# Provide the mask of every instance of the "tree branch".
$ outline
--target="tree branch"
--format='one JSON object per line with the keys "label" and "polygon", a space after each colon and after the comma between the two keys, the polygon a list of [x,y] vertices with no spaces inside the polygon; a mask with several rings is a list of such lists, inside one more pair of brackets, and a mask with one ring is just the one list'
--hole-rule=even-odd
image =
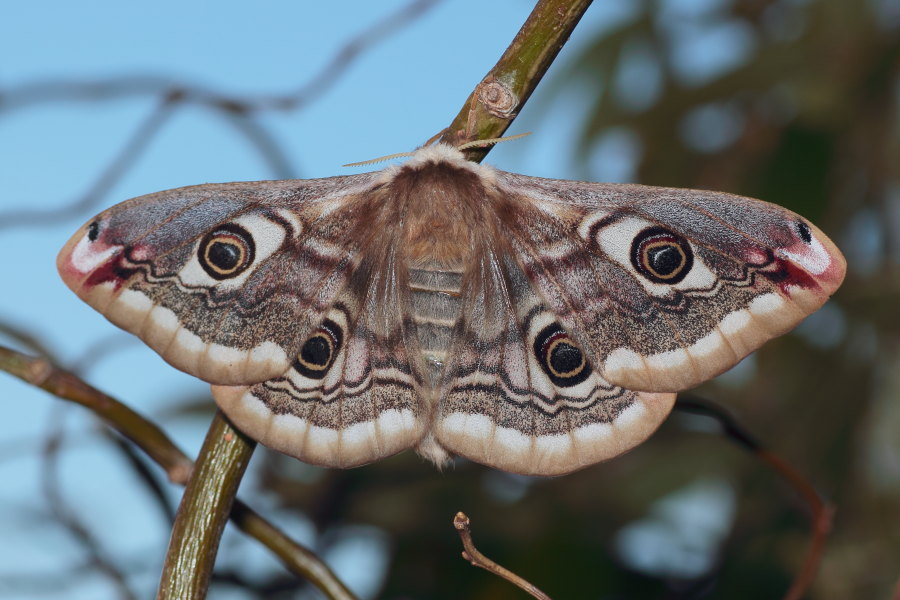
{"label": "tree branch", "polygon": [[157,596],[157,600],[186,599],[201,599],[206,597],[222,533],[231,510],[240,482],[257,443],[234,429],[221,412],[217,411],[208,431],[197,462],[184,492],[173,527]]}
{"label": "tree branch", "polygon": [[[592,0],[540,0],[510,45],[496,64],[476,87],[450,125],[440,136],[439,141],[455,146],[471,141],[500,137],[516,117],[560,51]],[[476,147],[463,151],[469,160],[480,162],[489,153],[490,147]]]}
{"label": "tree branch", "polygon": [[[133,442],[155,462],[163,468],[172,482],[183,485],[187,482],[194,464],[168,437],[160,428],[124,404],[92,387],[74,375],[56,367],[46,359],[30,357],[0,345],[0,369],[59,398],[77,403],[89,409],[113,429]],[[240,500],[236,500],[231,511],[231,518],[237,527],[260,542],[281,559],[286,568],[311,582],[332,600],[355,600],[354,596],[326,565],[310,550],[298,544]]]}

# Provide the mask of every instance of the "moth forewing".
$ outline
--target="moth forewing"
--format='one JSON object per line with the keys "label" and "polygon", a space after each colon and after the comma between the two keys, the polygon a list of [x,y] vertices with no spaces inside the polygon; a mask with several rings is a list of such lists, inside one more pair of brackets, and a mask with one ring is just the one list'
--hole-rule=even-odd
{"label": "moth forewing", "polygon": [[822,231],[792,212],[760,201],[712,192],[543,179],[508,173],[465,161],[460,151],[440,145],[419,150],[404,164],[368,174],[320,179],[193,186],[137,198],[105,211],[82,227],[59,253],[58,268],[67,286],[116,324],[137,335],[173,365],[216,385],[212,395],[237,426],[268,445],[313,464],[354,467],[412,447],[439,463],[451,452],[500,469],[543,476],[566,473],[625,452],[648,437],[669,412],[676,392],[713,377],[820,307],[842,282],[846,262]]}

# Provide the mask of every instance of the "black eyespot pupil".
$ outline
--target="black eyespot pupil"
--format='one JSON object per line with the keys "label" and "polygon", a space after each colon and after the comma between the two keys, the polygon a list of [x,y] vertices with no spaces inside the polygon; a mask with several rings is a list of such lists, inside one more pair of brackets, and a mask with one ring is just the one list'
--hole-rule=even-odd
{"label": "black eyespot pupil", "polygon": [[237,267],[241,258],[241,252],[239,247],[234,244],[216,241],[210,247],[207,255],[210,262],[223,271],[230,271]]}
{"label": "black eyespot pupil", "polygon": [[255,247],[252,235],[245,229],[236,223],[227,223],[206,234],[199,244],[197,252],[200,265],[207,274],[214,279],[220,281],[237,277],[246,271],[254,263]]}
{"label": "black eyespot pupil", "polygon": [[583,360],[582,354],[579,349],[564,342],[559,342],[553,349],[550,354],[549,360],[552,370],[562,374],[568,373],[576,370],[581,367]]}
{"label": "black eyespot pupil", "polygon": [[565,388],[577,385],[585,381],[592,373],[591,365],[586,359],[581,350],[562,328],[558,323],[552,323],[541,330],[536,336],[533,343],[533,348],[535,357],[542,370],[554,385]]}
{"label": "black eyespot pupil", "polygon": [[692,269],[694,256],[691,245],[687,239],[671,231],[659,226],[652,226],[641,231],[633,238],[631,250],[631,263],[636,272],[651,282],[669,285],[673,285],[682,281]]}
{"label": "black eyespot pupil", "polygon": [[683,264],[684,258],[679,249],[671,245],[653,247],[647,251],[647,261],[652,270],[658,274],[664,276],[670,275],[680,268]]}
{"label": "black eyespot pupil", "polygon": [[797,223],[797,229],[800,236],[803,241],[808,244],[812,242],[812,237],[811,232],[807,224],[801,221]]}
{"label": "black eyespot pupil", "polygon": [[305,341],[293,363],[294,369],[301,375],[310,379],[319,380],[323,379],[329,371],[337,356],[342,345],[343,336],[341,326],[327,318],[320,327]]}
{"label": "black eyespot pupil", "polygon": [[326,338],[321,335],[317,335],[310,338],[304,345],[300,354],[302,360],[307,363],[313,365],[322,366],[327,365],[331,357],[331,346]]}
{"label": "black eyespot pupil", "polygon": [[88,234],[87,236],[89,241],[93,242],[98,238],[99,232],[99,224],[96,220],[88,226]]}

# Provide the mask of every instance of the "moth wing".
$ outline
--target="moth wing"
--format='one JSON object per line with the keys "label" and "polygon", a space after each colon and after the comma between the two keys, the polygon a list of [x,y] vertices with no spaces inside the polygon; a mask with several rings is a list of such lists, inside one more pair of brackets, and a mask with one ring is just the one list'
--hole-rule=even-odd
{"label": "moth wing", "polygon": [[838,249],[819,229],[789,210],[761,201],[722,193],[632,185],[598,184],[550,180],[498,172],[496,185],[510,197],[511,209],[502,211],[499,228],[542,300],[583,348],[606,380],[629,389],[666,392],[687,389],[725,371],[769,339],[787,332],[824,303],[842,282],[847,264]]}
{"label": "moth wing", "polygon": [[329,467],[354,467],[389,456],[418,444],[425,432],[430,415],[429,392],[423,385],[421,358],[410,316],[410,296],[405,265],[396,260],[397,242],[389,232],[380,238],[386,244],[382,252],[370,248],[323,320],[301,348],[291,366],[280,376],[249,386],[213,386],[213,396],[222,410],[245,433],[267,446],[312,464]]}
{"label": "moth wing", "polygon": [[523,270],[501,244],[486,244],[476,252],[477,262],[464,278],[462,315],[455,327],[442,382],[433,433],[438,444],[449,451],[489,466],[526,475],[561,475],[624,453],[647,438],[670,413],[675,394],[632,392],[606,382],[569,336],[542,298],[534,291]]}
{"label": "moth wing", "polygon": [[317,180],[210,184],[170,190],[132,199],[104,211],[75,233],[59,254],[57,265],[63,280],[75,293],[117,325],[138,336],[173,366],[215,384],[246,384],[266,380],[286,372],[304,341],[336,300],[359,261],[359,245],[354,234],[361,226],[352,213],[365,203],[374,173]]}

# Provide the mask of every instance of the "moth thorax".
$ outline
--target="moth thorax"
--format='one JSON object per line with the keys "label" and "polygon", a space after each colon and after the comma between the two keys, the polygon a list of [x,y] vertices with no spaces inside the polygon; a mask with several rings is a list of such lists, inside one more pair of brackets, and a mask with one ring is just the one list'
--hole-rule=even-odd
{"label": "moth thorax", "polygon": [[473,233],[484,220],[481,214],[485,204],[486,188],[475,172],[443,162],[402,169],[392,183],[392,191],[405,214],[405,244],[407,263],[415,267],[427,267],[433,265],[447,269],[457,269],[469,264],[472,257]]}

